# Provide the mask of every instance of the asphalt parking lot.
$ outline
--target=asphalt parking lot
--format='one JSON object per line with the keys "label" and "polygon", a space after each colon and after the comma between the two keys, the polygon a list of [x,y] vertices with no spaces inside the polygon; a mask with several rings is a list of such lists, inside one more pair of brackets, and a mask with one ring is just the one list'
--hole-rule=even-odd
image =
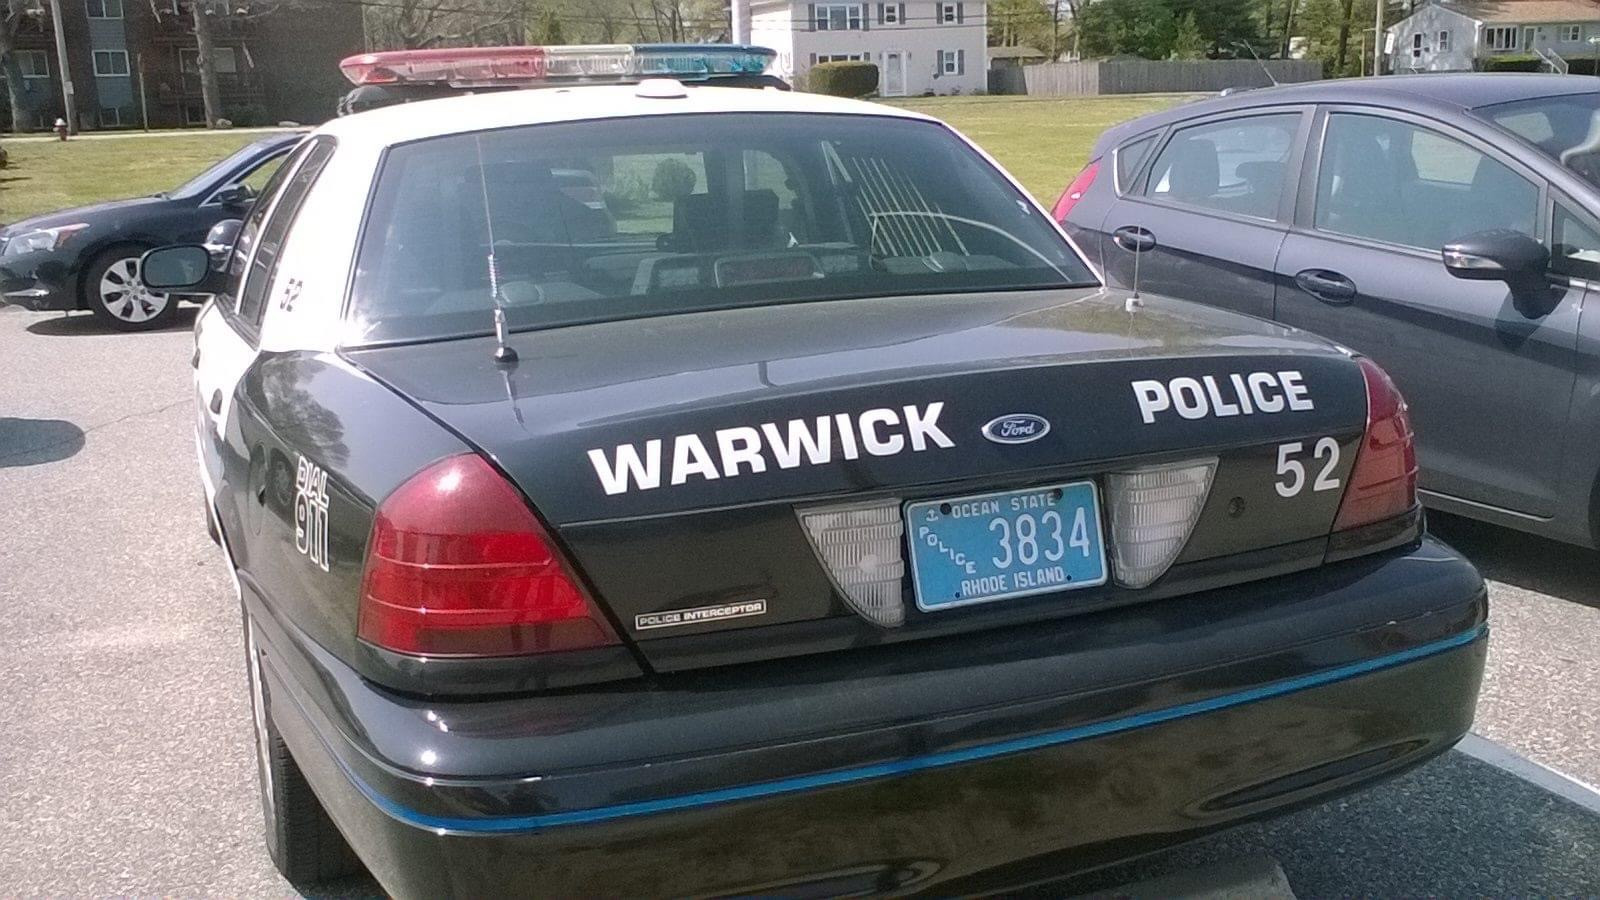
{"label": "asphalt parking lot", "polygon": [[[171,895],[281,896],[295,893],[274,871],[262,846],[238,613],[220,558],[204,533],[192,438],[189,312],[167,331],[130,335],[107,334],[87,313],[67,318],[0,308],[0,729],[0,893],[16,896]],[[1497,745],[1580,782],[1600,783],[1600,555],[1473,523],[1436,517],[1434,530],[1474,558],[1492,581],[1491,650],[1475,731],[1495,744],[1478,744],[1479,757],[1455,751],[1408,775],[1349,798],[1090,876],[1041,886],[1047,896],[1076,893],[1218,860],[1265,855],[1277,859],[1298,895],[1589,895],[1600,891],[1600,795],[1496,749]],[[1532,781],[1479,758],[1486,753],[1533,772]],[[342,894],[371,894],[377,887],[360,881],[339,886]],[[1560,786],[1564,797],[1533,782]]]}

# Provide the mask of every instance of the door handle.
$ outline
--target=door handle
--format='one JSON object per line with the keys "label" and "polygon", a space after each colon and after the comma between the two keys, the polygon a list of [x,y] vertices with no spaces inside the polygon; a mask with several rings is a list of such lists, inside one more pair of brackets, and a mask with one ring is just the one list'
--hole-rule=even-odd
{"label": "door handle", "polygon": [[200,349],[196,347],[191,357],[191,367],[198,370],[201,359]]}
{"label": "door handle", "polygon": [[1353,281],[1339,273],[1320,269],[1308,269],[1300,272],[1294,276],[1295,282],[1301,289],[1325,302],[1333,304],[1349,304],[1357,294],[1357,288]]}
{"label": "door handle", "polygon": [[1113,240],[1121,248],[1131,253],[1140,254],[1153,250],[1156,245],[1155,236],[1149,230],[1137,225],[1129,225],[1115,229],[1112,233]]}
{"label": "door handle", "polygon": [[214,390],[209,400],[208,406],[211,413],[220,415],[222,404],[222,396],[220,389]]}

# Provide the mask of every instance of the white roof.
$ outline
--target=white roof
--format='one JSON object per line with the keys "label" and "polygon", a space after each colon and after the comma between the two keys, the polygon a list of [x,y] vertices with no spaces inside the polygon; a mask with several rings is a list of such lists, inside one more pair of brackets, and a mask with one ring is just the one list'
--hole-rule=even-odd
{"label": "white roof", "polygon": [[359,148],[376,149],[418,139],[520,125],[585,120],[698,113],[761,112],[866,115],[928,120],[932,117],[886,105],[806,93],[763,89],[685,85],[684,97],[656,98],[640,96],[639,84],[500,91],[394,105],[332,120],[313,133],[336,136],[342,151]]}

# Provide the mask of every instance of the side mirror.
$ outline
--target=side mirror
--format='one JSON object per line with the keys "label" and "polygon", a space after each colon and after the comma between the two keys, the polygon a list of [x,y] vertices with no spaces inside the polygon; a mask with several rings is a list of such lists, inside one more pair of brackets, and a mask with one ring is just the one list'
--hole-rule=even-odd
{"label": "side mirror", "polygon": [[191,244],[162,247],[146,252],[141,259],[139,270],[140,279],[146,287],[159,291],[210,293],[207,283],[212,272],[210,255],[204,246]]}
{"label": "side mirror", "polygon": [[242,224],[241,219],[224,219],[213,225],[208,231],[203,245],[209,254],[213,268],[220,271],[225,268]]}
{"label": "side mirror", "polygon": [[221,189],[214,195],[214,199],[221,205],[228,208],[239,208],[247,206],[253,201],[255,194],[251,188],[243,184],[234,184]]}
{"label": "side mirror", "polygon": [[1473,234],[1445,246],[1440,252],[1446,269],[1455,277],[1467,280],[1505,281],[1515,287],[1526,287],[1542,282],[1547,274],[1550,260],[1548,249],[1540,242],[1520,232],[1512,230],[1492,230]]}

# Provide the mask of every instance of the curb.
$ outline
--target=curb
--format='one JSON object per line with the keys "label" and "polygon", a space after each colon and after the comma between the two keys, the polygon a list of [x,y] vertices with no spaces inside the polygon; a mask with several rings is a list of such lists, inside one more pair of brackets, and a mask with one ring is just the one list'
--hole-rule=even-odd
{"label": "curb", "polygon": [[1500,744],[1474,733],[1469,733],[1454,747],[1457,751],[1494,767],[1572,803],[1596,815],[1600,815],[1600,789],[1585,783],[1523,756]]}

